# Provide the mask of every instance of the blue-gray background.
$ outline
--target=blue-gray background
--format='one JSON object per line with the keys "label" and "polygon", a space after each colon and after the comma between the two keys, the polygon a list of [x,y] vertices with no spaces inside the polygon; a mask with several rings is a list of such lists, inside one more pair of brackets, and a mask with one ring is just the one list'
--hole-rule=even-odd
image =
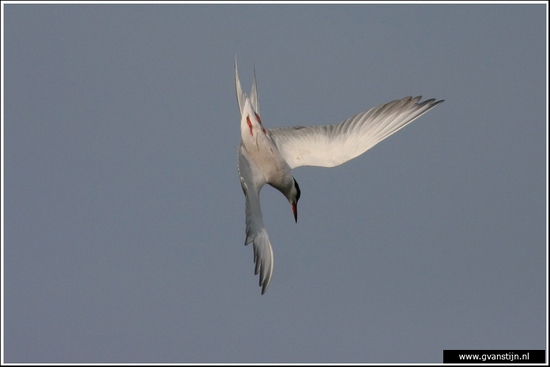
{"label": "blue-gray background", "polygon": [[[5,5],[5,362],[441,362],[443,349],[544,349],[546,345],[546,6],[540,5]],[[267,127],[336,123],[376,105],[413,94],[447,101],[360,157],[337,168],[300,168],[293,172],[302,189],[298,225],[284,196],[267,185],[262,192],[263,217],[274,248],[275,270],[268,292],[261,297],[250,245],[245,248],[244,199],[237,174],[236,147],[240,141],[239,116],[234,87],[234,55],[238,56],[242,87],[249,92],[255,66],[262,120]]]}

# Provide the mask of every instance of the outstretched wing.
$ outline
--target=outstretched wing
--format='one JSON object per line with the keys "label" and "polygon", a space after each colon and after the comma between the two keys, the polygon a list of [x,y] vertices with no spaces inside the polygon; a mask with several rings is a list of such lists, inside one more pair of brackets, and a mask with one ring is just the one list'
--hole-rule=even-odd
{"label": "outstretched wing", "polygon": [[307,127],[299,126],[287,128],[276,128],[267,130],[282,155],[291,168],[302,166],[312,166],[333,167],[344,163],[358,156],[439,104],[443,102],[432,99],[419,103],[421,96],[415,98],[409,97],[387,103],[358,114],[336,125],[311,126]]}
{"label": "outstretched wing", "polygon": [[260,274],[259,284],[262,288],[262,294],[264,294],[270,282],[273,271],[273,253],[267,232],[263,223],[259,195],[261,189],[265,183],[265,179],[257,167],[255,162],[251,158],[245,148],[242,145],[238,147],[238,170],[242,188],[246,198],[246,234],[245,245],[253,242],[255,269],[255,274]]}

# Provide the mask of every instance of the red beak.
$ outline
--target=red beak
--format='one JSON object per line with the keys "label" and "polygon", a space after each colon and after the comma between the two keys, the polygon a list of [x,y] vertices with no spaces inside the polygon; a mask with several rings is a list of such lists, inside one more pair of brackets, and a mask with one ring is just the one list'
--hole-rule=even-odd
{"label": "red beak", "polygon": [[296,224],[297,222],[297,203],[295,202],[292,203],[292,208],[295,219]]}

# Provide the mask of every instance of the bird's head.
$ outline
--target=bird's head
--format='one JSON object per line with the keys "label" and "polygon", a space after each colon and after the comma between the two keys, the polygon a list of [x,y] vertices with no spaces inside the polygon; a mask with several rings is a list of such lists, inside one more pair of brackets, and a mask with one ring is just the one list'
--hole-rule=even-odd
{"label": "bird's head", "polygon": [[296,223],[297,221],[297,204],[301,194],[301,191],[299,186],[296,180],[293,177],[293,186],[292,186],[288,196],[287,197],[292,207],[293,212],[295,219]]}

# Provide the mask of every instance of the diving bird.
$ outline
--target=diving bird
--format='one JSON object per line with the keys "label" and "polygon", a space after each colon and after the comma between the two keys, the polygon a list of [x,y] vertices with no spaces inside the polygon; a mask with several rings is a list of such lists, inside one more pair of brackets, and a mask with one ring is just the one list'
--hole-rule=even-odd
{"label": "diving bird", "polygon": [[259,274],[259,284],[264,295],[273,275],[273,250],[262,217],[259,194],[264,185],[268,184],[279,190],[287,199],[291,206],[296,223],[297,221],[297,204],[300,198],[300,187],[290,172],[294,168],[304,166],[336,167],[358,156],[439,104],[443,102],[432,99],[420,102],[421,96],[415,98],[409,97],[383,104],[360,113],[336,125],[310,126],[300,126],[268,129],[261,123],[255,72],[250,94],[243,93],[238,75],[237,62],[235,57],[235,85],[238,105],[241,116],[241,141],[238,147],[238,171],[242,188],[246,199],[246,234],[245,245],[253,242],[255,274]]}

